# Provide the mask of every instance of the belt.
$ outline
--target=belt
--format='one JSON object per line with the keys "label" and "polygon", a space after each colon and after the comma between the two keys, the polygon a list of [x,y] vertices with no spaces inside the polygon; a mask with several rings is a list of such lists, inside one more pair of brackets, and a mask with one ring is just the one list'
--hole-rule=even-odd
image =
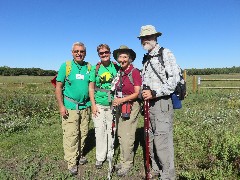
{"label": "belt", "polygon": [[106,92],[108,96],[108,102],[111,102],[112,101],[111,96],[111,90],[103,89],[99,88],[95,88],[95,91]]}
{"label": "belt", "polygon": [[172,95],[165,95],[167,96],[162,96],[154,98],[155,99],[151,99],[149,100],[155,102],[161,100],[162,99],[166,100],[172,97],[170,96]]}
{"label": "belt", "polygon": [[75,100],[70,98],[66,96],[64,96],[64,98],[71,102],[74,102],[72,103],[76,104],[76,110],[79,111],[79,106],[84,106],[89,99],[90,98],[85,99],[84,102],[78,103],[80,102],[75,101]]}

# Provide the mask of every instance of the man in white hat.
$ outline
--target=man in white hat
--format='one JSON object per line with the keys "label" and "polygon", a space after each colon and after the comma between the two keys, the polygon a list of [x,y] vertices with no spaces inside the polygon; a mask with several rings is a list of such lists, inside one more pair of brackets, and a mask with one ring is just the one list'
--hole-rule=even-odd
{"label": "man in white hat", "polygon": [[[137,38],[139,38],[143,47],[148,53],[144,55],[143,62],[143,71],[142,69],[143,86],[147,87],[146,90],[142,90],[142,96],[144,100],[149,100],[150,121],[149,126],[150,126],[149,131],[150,154],[152,165],[150,177],[155,178],[161,176],[161,179],[175,179],[174,157],[173,136],[173,107],[171,98],[171,94],[175,91],[176,86],[180,79],[179,74],[181,71],[177,64],[176,65],[176,60],[173,54],[169,49],[161,48],[157,42],[157,38],[163,34],[161,32],[157,32],[154,26],[151,25],[141,26],[140,36]],[[156,156],[153,151],[154,145],[156,150]]]}

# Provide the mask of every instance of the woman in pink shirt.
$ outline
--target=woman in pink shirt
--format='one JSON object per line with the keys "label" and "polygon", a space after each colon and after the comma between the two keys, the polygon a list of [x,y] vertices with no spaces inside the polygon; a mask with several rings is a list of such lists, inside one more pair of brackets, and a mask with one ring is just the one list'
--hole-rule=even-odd
{"label": "woman in pink shirt", "polygon": [[118,73],[117,77],[114,81],[113,86],[114,91],[115,89],[115,97],[112,103],[114,107],[117,107],[117,116],[116,114],[117,122],[117,130],[118,138],[120,145],[120,163],[114,166],[117,171],[117,176],[125,176],[133,166],[133,160],[134,154],[133,150],[134,146],[135,136],[138,120],[138,116],[140,111],[140,106],[138,101],[138,97],[142,83],[141,75],[139,70],[135,68],[132,64],[136,57],[136,53],[131,49],[126,46],[122,45],[120,48],[113,51],[113,56],[115,60],[117,60],[121,67]]}

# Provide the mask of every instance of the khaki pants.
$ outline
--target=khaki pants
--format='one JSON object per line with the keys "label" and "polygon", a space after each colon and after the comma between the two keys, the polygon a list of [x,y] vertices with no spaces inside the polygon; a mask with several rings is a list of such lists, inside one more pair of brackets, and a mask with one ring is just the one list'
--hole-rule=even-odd
{"label": "khaki pants", "polygon": [[133,103],[132,110],[130,115],[130,119],[125,120],[121,118],[121,115],[119,110],[117,117],[118,121],[117,133],[118,131],[118,137],[120,145],[120,161],[122,168],[127,169],[132,167],[133,165],[133,159],[134,155],[133,148],[134,148],[135,136],[138,120],[139,110],[140,112],[140,106],[138,102],[137,101]]}
{"label": "khaki pants", "polygon": [[113,118],[112,111],[110,108],[110,106],[104,106],[97,104],[99,111],[100,112],[97,117],[93,117],[92,115],[92,118],[94,122],[95,131],[96,145],[96,160],[99,161],[103,161],[107,158],[106,157],[110,156],[114,154],[114,149],[111,148],[112,140],[111,131],[112,133],[112,122]]}
{"label": "khaki pants", "polygon": [[85,109],[77,111],[75,110],[70,110],[68,109],[69,116],[65,118],[62,117],[63,140],[64,155],[64,159],[66,160],[68,164],[68,168],[70,168],[77,164],[77,159],[81,154],[82,156],[82,151],[85,144],[85,140],[87,136],[89,125],[90,111],[90,107]]}

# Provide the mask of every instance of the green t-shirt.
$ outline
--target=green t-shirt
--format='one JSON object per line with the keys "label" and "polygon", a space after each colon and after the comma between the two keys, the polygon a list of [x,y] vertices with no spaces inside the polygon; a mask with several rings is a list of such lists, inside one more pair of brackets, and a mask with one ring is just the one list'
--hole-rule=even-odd
{"label": "green t-shirt", "polygon": [[[83,105],[79,106],[79,109],[84,109],[87,107],[91,106],[90,100],[89,97],[89,77],[90,73],[88,69],[87,61],[86,63],[85,61],[83,65],[80,65],[73,60],[71,62],[71,70],[69,75],[66,81],[66,62],[62,64],[58,72],[57,81],[60,82],[64,83],[63,94],[63,95],[68,97],[80,103],[85,103],[85,105]],[[64,106],[68,109],[72,109],[72,110],[76,109],[76,104],[68,100],[64,97]]]}
{"label": "green t-shirt", "polygon": [[[109,90],[111,89],[111,83],[117,73],[117,71],[113,63],[111,62],[109,66],[106,67],[101,64],[100,65],[97,76],[96,75],[96,65],[91,68],[90,78],[90,82],[94,82],[97,88],[99,88]],[[94,94],[96,104],[104,105],[105,106],[109,106],[110,104],[109,99],[108,101],[108,96],[107,92],[95,91],[95,96]],[[113,97],[111,94],[111,99],[113,99]]]}

